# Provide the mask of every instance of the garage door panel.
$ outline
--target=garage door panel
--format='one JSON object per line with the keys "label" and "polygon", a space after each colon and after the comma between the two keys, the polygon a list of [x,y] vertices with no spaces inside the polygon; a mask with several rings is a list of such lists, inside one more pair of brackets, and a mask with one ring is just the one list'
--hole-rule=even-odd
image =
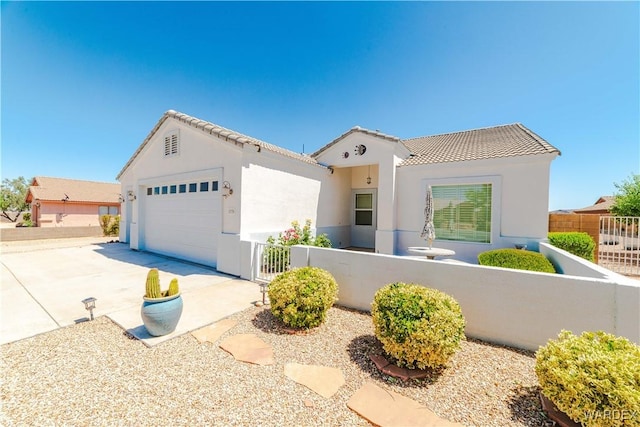
{"label": "garage door panel", "polygon": [[198,192],[167,195],[156,195],[146,196],[145,205],[143,209],[145,241],[144,248],[149,251],[176,257],[213,266],[217,264],[217,242],[221,229],[221,198],[218,192]]}

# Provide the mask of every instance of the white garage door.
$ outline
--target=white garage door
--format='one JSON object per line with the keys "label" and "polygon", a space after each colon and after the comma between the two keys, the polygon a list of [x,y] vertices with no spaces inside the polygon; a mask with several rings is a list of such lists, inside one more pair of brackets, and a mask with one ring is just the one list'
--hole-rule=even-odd
{"label": "white garage door", "polygon": [[143,216],[144,220],[144,249],[150,251],[204,264],[215,267],[217,263],[217,249],[218,237],[221,231],[221,182],[212,178],[179,182],[161,183],[147,187],[144,196]]}

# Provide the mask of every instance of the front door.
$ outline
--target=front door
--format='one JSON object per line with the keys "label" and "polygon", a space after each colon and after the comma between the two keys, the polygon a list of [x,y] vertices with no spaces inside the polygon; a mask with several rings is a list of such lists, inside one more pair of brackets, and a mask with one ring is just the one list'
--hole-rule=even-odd
{"label": "front door", "polygon": [[377,200],[376,195],[376,190],[362,189],[362,190],[352,190],[352,212],[351,235],[351,246],[365,248],[375,249],[376,213]]}

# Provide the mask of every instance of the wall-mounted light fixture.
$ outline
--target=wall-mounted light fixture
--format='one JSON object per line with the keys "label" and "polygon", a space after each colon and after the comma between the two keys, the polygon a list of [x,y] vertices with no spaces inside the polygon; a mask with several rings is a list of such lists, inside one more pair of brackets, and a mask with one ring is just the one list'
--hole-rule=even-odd
{"label": "wall-mounted light fixture", "polygon": [[34,205],[35,203],[35,206],[39,208],[41,206],[40,201],[39,199],[36,199]]}
{"label": "wall-mounted light fixture", "polygon": [[131,202],[135,200],[136,200],[136,196],[134,192],[132,190],[128,190],[127,193],[127,200]]}
{"label": "wall-mounted light fixture", "polygon": [[224,198],[226,198],[233,194],[233,190],[231,187],[229,182],[227,181],[223,181],[222,188],[222,194]]}
{"label": "wall-mounted light fixture", "polygon": [[367,184],[371,184],[372,180],[370,174],[370,164],[368,167],[368,174],[366,180]]}
{"label": "wall-mounted light fixture", "polygon": [[119,194],[119,195],[118,199],[119,203],[123,203],[125,200],[122,195],[123,194]]}

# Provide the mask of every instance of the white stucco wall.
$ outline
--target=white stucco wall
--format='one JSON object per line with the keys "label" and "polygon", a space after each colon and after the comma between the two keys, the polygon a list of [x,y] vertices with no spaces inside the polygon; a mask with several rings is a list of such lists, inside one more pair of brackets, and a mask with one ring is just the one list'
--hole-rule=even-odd
{"label": "white stucco wall", "polygon": [[[394,253],[396,237],[396,182],[397,164],[409,154],[405,146],[399,142],[384,139],[360,132],[356,132],[348,135],[338,142],[321,153],[317,158],[320,163],[332,166],[335,170],[346,169],[351,169],[351,189],[376,189],[377,194],[376,231],[375,251],[382,253]],[[366,151],[363,155],[356,154],[356,148],[360,144],[366,146]],[[367,184],[366,180],[367,176],[371,176],[371,183]],[[349,198],[347,207],[351,209],[351,202]]]}
{"label": "white stucco wall", "polygon": [[314,227],[317,225],[320,194],[323,183],[329,179],[331,175],[329,170],[317,166],[309,165],[295,159],[289,159],[264,150],[245,156],[242,169],[241,214],[241,233],[243,238],[247,238],[272,233],[277,233],[289,228],[292,221],[298,221],[303,226],[305,219],[311,219]]}
{"label": "white stucco wall", "polygon": [[556,337],[562,328],[578,334],[584,331],[602,330],[625,337],[640,344],[640,281],[623,278],[600,279],[514,270],[466,264],[458,264],[414,258],[300,246],[294,246],[291,255],[292,267],[312,266],[326,269],[334,276],[339,286],[339,305],[369,311],[376,291],[386,284],[400,281],[420,284],[440,290],[454,297],[460,304],[467,323],[465,334],[472,337],[535,351],[549,339]]}
{"label": "white stucco wall", "polygon": [[556,155],[539,155],[535,156],[446,163],[433,165],[407,166],[398,168],[397,179],[397,199],[398,207],[396,255],[408,255],[406,248],[410,246],[425,246],[426,242],[419,237],[424,223],[425,192],[428,185],[476,184],[483,183],[492,183],[492,236],[490,244],[436,240],[433,245],[456,251],[456,259],[471,262],[477,262],[477,254],[487,250],[503,247],[511,247],[515,244],[527,244],[530,249],[536,249],[538,240],[546,238],[548,227],[549,164]]}
{"label": "white stucco wall", "polygon": [[[137,199],[132,202],[128,201],[122,205],[122,214],[120,240],[128,242],[133,249],[145,249],[140,214],[144,201],[144,191],[146,186],[153,185],[173,184],[181,180],[197,180],[201,178],[214,177],[219,180],[220,186],[224,180],[229,181],[232,186],[240,186],[241,172],[242,147],[215,138],[189,126],[170,118],[163,123],[155,134],[120,177],[122,195],[126,195],[129,190],[134,191]],[[240,233],[239,206],[239,198],[230,197],[222,200],[222,217],[217,219],[221,222],[222,233]],[[164,156],[164,135],[177,129],[180,134],[179,155]],[[188,205],[183,209],[189,209]]]}

